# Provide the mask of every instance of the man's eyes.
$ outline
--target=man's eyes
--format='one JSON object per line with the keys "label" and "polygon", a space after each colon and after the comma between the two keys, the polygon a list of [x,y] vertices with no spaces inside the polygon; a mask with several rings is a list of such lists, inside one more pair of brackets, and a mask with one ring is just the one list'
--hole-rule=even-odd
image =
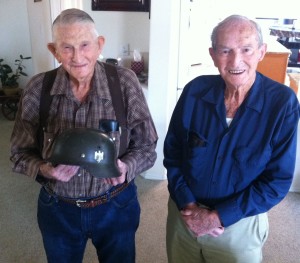
{"label": "man's eyes", "polygon": [[218,54],[223,55],[227,55],[231,52],[230,51],[229,49],[219,49],[218,52]]}
{"label": "man's eyes", "polygon": [[[73,51],[73,47],[68,45],[64,46],[62,46],[62,51],[65,52],[69,52]],[[85,50],[90,46],[89,43],[83,43],[82,46],[81,44],[79,49],[81,50]]]}
{"label": "man's eyes", "polygon": [[229,49],[220,49],[218,50],[218,54],[223,55],[223,56],[233,54],[238,52],[242,54],[252,54],[254,50],[255,49],[249,48],[244,48],[238,51],[236,51]]}
{"label": "man's eyes", "polygon": [[71,46],[63,46],[63,50],[66,51],[70,50],[71,48]]}
{"label": "man's eyes", "polygon": [[243,51],[243,53],[247,54],[251,54],[255,51],[254,50],[253,48],[245,48]]}

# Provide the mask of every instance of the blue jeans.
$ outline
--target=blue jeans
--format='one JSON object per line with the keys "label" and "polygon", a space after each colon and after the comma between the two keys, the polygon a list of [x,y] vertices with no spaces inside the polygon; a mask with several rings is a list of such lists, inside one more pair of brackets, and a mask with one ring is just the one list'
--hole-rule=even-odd
{"label": "blue jeans", "polygon": [[38,202],[38,223],[40,228],[47,257],[49,263],[77,263],[82,262],[87,241],[90,238],[97,251],[98,258],[101,263],[135,263],[135,233],[138,227],[140,218],[140,206],[137,197],[136,185],[133,182],[118,195],[109,201],[93,208],[80,208],[75,205],[66,203],[48,194],[44,188],[41,189]]}

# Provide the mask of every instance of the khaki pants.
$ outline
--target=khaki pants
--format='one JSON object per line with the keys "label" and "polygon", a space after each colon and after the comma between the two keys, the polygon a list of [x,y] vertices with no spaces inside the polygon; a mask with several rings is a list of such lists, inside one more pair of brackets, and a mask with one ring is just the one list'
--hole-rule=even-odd
{"label": "khaki pants", "polygon": [[168,262],[171,263],[258,263],[262,262],[262,247],[268,236],[268,219],[266,213],[242,219],[238,222],[226,228],[223,234],[218,237],[212,237],[208,235],[197,238],[187,229],[173,200],[169,199],[168,207],[167,230],[167,248]]}

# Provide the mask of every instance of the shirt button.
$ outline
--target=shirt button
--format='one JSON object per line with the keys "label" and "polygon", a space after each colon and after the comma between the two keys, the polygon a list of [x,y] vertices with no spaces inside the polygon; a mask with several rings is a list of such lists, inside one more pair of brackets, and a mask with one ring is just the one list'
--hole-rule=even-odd
{"label": "shirt button", "polygon": [[49,144],[51,141],[50,137],[48,140]]}
{"label": "shirt button", "polygon": [[81,173],[78,173],[78,177],[82,176],[81,175]]}

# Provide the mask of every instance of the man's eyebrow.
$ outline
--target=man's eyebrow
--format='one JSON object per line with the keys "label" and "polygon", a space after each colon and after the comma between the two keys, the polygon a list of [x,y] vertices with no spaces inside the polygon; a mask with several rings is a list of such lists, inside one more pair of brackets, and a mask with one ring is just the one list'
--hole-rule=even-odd
{"label": "man's eyebrow", "polygon": [[221,44],[215,46],[218,48],[225,48],[229,49],[229,47]]}

